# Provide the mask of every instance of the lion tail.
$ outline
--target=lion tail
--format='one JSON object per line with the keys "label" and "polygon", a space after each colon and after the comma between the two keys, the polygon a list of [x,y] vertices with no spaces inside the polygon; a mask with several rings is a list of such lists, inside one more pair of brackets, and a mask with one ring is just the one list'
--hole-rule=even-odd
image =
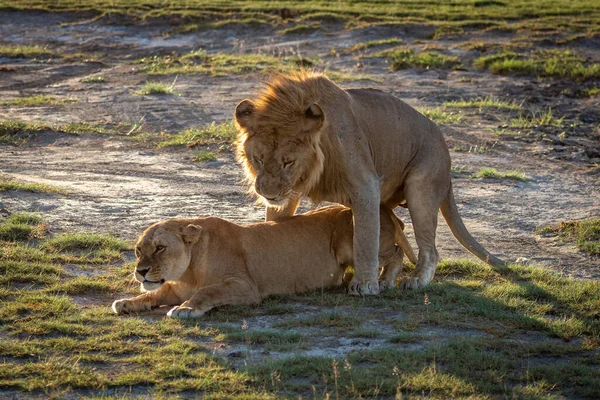
{"label": "lion tail", "polygon": [[442,214],[456,239],[470,252],[477,257],[493,267],[500,268],[506,267],[507,263],[490,253],[479,243],[473,238],[465,226],[458,212],[453,193],[451,184],[447,193],[440,207]]}
{"label": "lion tail", "polygon": [[404,225],[402,221],[396,216],[392,210],[388,210],[391,218],[394,224],[395,230],[395,241],[398,246],[403,250],[410,262],[416,265],[417,263],[417,257],[406,237],[404,233]]}

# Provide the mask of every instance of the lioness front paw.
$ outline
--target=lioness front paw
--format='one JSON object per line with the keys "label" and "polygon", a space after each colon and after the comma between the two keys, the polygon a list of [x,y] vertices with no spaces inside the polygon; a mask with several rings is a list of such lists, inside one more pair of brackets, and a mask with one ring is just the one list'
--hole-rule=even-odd
{"label": "lioness front paw", "polygon": [[380,291],[379,282],[375,281],[368,281],[364,282],[352,281],[348,288],[348,294],[351,295],[356,296],[375,295],[379,295]]}
{"label": "lioness front paw", "polygon": [[205,314],[198,310],[183,304],[181,306],[177,306],[173,308],[167,313],[167,317],[183,319],[200,318]]}
{"label": "lioness front paw", "polygon": [[381,280],[380,279],[379,284],[380,291],[382,291],[396,287],[395,286],[395,282],[392,280]]}
{"label": "lioness front paw", "polygon": [[399,286],[403,289],[417,289],[422,288],[428,285],[429,283],[430,282],[422,278],[413,276],[409,276],[402,278],[402,279]]}
{"label": "lioness front paw", "polygon": [[121,299],[113,302],[112,307],[113,312],[117,314],[118,315],[126,314],[135,311],[135,307],[133,307],[133,303],[131,300],[125,299]]}

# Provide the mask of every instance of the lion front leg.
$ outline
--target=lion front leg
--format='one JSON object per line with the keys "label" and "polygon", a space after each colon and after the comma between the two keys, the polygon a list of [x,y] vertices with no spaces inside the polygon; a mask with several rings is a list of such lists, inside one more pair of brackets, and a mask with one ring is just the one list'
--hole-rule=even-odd
{"label": "lion front leg", "polygon": [[185,319],[190,318],[197,318],[201,317],[212,308],[223,305],[250,304],[255,304],[259,303],[261,299],[257,288],[246,280],[238,278],[228,278],[222,282],[205,287],[197,291],[190,299],[179,306],[175,307],[168,312],[167,316],[169,317]]}
{"label": "lion front leg", "polygon": [[350,295],[378,295],[380,291],[378,280],[378,260],[380,228],[380,216],[379,185],[374,180],[361,189],[361,193],[356,195],[352,200],[353,222],[354,228],[353,245],[355,274],[349,286],[348,291]]}
{"label": "lion front leg", "polygon": [[157,290],[141,294],[141,295],[128,299],[122,299],[114,301],[112,305],[112,310],[119,315],[149,310],[153,307],[161,305],[172,305],[181,303],[181,301],[172,288],[170,284],[166,282]]}

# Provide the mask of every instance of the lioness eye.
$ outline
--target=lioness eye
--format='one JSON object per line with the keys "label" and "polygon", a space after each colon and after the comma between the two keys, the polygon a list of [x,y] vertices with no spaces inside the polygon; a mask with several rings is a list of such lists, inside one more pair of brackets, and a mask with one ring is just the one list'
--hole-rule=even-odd
{"label": "lioness eye", "polygon": [[291,161],[287,161],[283,162],[282,168],[285,169],[294,164],[295,160],[289,160]]}
{"label": "lioness eye", "polygon": [[135,250],[135,255],[138,257],[140,257],[141,251],[139,247],[136,247]]}
{"label": "lioness eye", "polygon": [[157,254],[165,250],[165,246],[157,246],[155,253],[157,253]]}

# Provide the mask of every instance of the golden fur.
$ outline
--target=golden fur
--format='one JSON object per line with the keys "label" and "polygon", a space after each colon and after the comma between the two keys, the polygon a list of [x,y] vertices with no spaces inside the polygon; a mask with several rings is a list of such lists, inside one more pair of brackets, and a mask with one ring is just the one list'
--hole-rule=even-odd
{"label": "golden fur", "polygon": [[[217,218],[183,219],[171,219],[152,225],[140,237],[136,245],[137,263],[135,277],[147,292],[134,298],[118,300],[113,303],[113,312],[120,314],[145,310],[161,305],[177,306],[167,314],[173,317],[198,317],[214,307],[227,304],[253,304],[272,294],[287,294],[342,284],[345,268],[353,264],[352,225],[351,209],[340,206],[332,206],[278,221],[242,226]],[[395,245],[406,246],[407,242],[402,230],[403,226],[390,210],[382,207],[380,213],[382,232],[378,259],[382,269],[380,277],[384,286],[392,286],[401,271],[403,250]],[[406,253],[412,261],[416,259],[409,246]]]}
{"label": "golden fur", "polygon": [[469,251],[492,265],[504,265],[502,261],[490,254],[470,235],[458,213],[452,191],[450,177],[450,157],[443,135],[435,124],[399,99],[375,89],[342,89],[320,73],[301,72],[289,75],[279,75],[270,80],[254,100],[244,100],[236,107],[235,118],[238,135],[237,154],[253,190],[267,205],[267,221],[293,215],[302,196],[306,196],[315,201],[333,201],[353,208],[356,273],[351,292],[377,294],[378,206],[383,204],[392,209],[406,200],[412,218],[419,251],[419,260],[413,276],[405,278],[402,286],[413,288],[425,286],[432,279],[438,259],[435,243],[437,214],[440,209],[455,236]]}

